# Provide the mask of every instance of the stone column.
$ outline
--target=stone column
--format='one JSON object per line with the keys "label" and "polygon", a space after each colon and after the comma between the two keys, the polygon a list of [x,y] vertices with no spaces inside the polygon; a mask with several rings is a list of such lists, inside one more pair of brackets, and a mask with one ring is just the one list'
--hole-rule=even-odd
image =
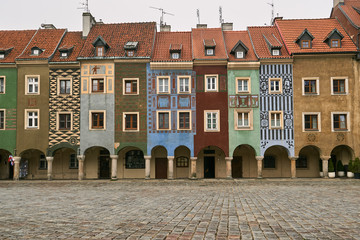
{"label": "stone column", "polygon": [[291,162],[291,178],[296,178],[296,161],[298,158],[299,157],[294,157],[296,156],[290,158]]}
{"label": "stone column", "polygon": [[257,156],[255,157],[257,161],[257,178],[260,178],[258,179],[262,178],[262,174],[263,162],[264,157],[262,156]]}
{"label": "stone column", "polygon": [[228,179],[232,179],[232,165],[231,165],[233,158],[231,157],[225,157],[226,165],[226,178]]}
{"label": "stone column", "polygon": [[20,174],[20,165],[21,157],[14,157],[14,171],[13,180],[19,180]]}
{"label": "stone column", "polygon": [[167,157],[168,159],[168,179],[174,179],[173,175],[174,169],[174,156],[169,156]]}
{"label": "stone column", "polygon": [[150,166],[151,156],[144,156],[145,160],[145,179],[149,180],[150,178]]}
{"label": "stone column", "polygon": [[79,155],[77,156],[78,162],[78,180],[83,180],[84,178],[84,165],[85,155]]}
{"label": "stone column", "polygon": [[117,180],[117,165],[118,155],[110,155],[111,160],[112,158],[111,171],[111,180]]}
{"label": "stone column", "polygon": [[332,157],[328,156],[321,156],[322,163],[324,178],[328,178],[328,160]]}
{"label": "stone column", "polygon": [[191,163],[190,168],[190,179],[197,179],[196,171],[197,167],[196,168],[197,161],[197,157],[191,157],[190,159]]}
{"label": "stone column", "polygon": [[52,165],[54,157],[46,157],[47,163],[47,176],[48,180],[52,180]]}

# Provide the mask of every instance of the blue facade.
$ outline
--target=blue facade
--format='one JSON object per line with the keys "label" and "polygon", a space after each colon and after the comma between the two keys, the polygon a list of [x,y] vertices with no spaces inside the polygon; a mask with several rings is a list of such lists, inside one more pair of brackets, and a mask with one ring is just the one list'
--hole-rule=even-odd
{"label": "blue facade", "polygon": [[[175,149],[180,146],[186,146],[190,151],[192,156],[194,156],[194,136],[196,133],[196,107],[195,72],[191,70],[151,70],[149,64],[147,67],[147,82],[148,86],[147,93],[148,102],[147,113],[148,143],[146,152],[150,153],[153,148],[157,146],[161,146],[165,147],[168,153],[168,156],[175,156]],[[169,111],[171,117],[169,130],[158,130],[157,125],[157,111]],[[190,124],[192,128],[189,130],[178,130],[178,111],[189,111],[191,118]],[[170,94],[157,94],[157,76],[170,76]],[[191,76],[191,84],[190,93],[178,93],[177,89],[178,81],[178,76]]]}
{"label": "blue facade", "polygon": [[[272,146],[282,146],[287,149],[289,156],[294,156],[294,133],[293,110],[294,107],[293,102],[293,72],[291,64],[276,64],[272,65],[261,65],[260,70],[260,126],[261,141],[260,145],[261,155],[264,156],[265,151]],[[283,119],[282,117],[283,124],[282,128],[276,129],[270,129],[270,111],[277,111],[282,112]],[[279,78],[282,82],[282,91],[278,94],[270,93],[269,86],[269,78]]]}

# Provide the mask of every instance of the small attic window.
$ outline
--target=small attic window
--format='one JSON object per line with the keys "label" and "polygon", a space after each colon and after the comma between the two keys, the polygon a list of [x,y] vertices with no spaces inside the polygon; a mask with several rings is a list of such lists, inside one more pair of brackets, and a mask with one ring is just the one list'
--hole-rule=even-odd
{"label": "small attic window", "polygon": [[239,59],[243,59],[244,57],[244,52],[243,51],[240,51],[236,52],[236,58]]}
{"label": "small attic window", "polygon": [[9,48],[0,48],[0,59],[4,59],[11,51],[13,48],[13,47]]}
{"label": "small attic window", "polygon": [[278,49],[272,49],[272,55],[275,56],[279,56],[280,54],[280,50]]}
{"label": "small attic window", "polygon": [[171,59],[179,59],[181,57],[182,45],[183,44],[170,44],[170,49],[169,47],[170,55]]}
{"label": "small attic window", "polygon": [[310,40],[301,40],[301,48],[307,49],[305,48],[310,48],[310,44],[311,46]]}
{"label": "small attic window", "polygon": [[5,58],[5,54],[4,53],[0,53],[0,59],[4,59]]}
{"label": "small attic window", "polygon": [[126,50],[126,55],[129,57],[133,57],[134,55],[134,50],[128,50],[127,52]]}
{"label": "small attic window", "polygon": [[61,52],[61,57],[63,58],[67,58],[68,57],[68,53],[66,52]]}
{"label": "small attic window", "polygon": [[306,29],[298,36],[298,38],[294,41],[298,44],[301,49],[311,49],[312,47],[312,41],[314,38],[310,32]]}
{"label": "small attic window", "polygon": [[31,55],[33,55],[37,56],[41,54],[42,52],[42,50],[36,47],[35,47],[31,49]]}
{"label": "small attic window", "polygon": [[214,56],[214,49],[212,48],[206,48],[206,55],[209,56]]}
{"label": "small attic window", "polygon": [[332,39],[331,42],[331,47],[334,48],[339,48],[340,46],[340,40],[338,39]]}
{"label": "small attic window", "polygon": [[232,54],[236,57],[234,58],[240,59],[244,59],[246,55],[249,50],[245,44],[240,40],[234,45],[235,46],[231,49],[230,54]]}
{"label": "small attic window", "polygon": [[102,37],[102,36],[99,35],[94,41],[92,44],[95,48],[95,56],[97,57],[101,57],[105,56],[107,50],[111,48],[110,47]]}
{"label": "small attic window", "polygon": [[96,56],[97,56],[99,57],[104,56],[104,51],[105,53],[104,48],[104,46],[97,46],[96,49]]}
{"label": "small attic window", "polygon": [[205,53],[206,56],[214,56],[215,54],[215,50],[216,44],[214,39],[204,39]]}
{"label": "small attic window", "polygon": [[325,44],[326,42],[330,48],[341,48],[341,41],[344,37],[336,28],[330,32],[324,40]]}
{"label": "small attic window", "polygon": [[179,59],[180,57],[180,53],[178,52],[175,52],[171,53],[171,58],[174,59]]}

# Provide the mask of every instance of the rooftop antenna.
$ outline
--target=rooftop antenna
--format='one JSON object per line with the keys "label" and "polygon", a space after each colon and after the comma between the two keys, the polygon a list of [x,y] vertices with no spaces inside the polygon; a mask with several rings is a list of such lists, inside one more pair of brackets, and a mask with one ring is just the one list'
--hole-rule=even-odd
{"label": "rooftop antenna", "polygon": [[156,9],[161,11],[160,24],[160,26],[164,26],[165,25],[163,19],[165,14],[166,14],[170,15],[175,16],[174,14],[167,12],[164,11],[164,9],[155,7],[151,7],[150,5],[150,8]]}
{"label": "rooftop antenna", "polygon": [[271,11],[271,17],[272,15],[270,23],[271,26],[274,19],[274,1],[272,0],[272,3],[266,3],[271,6],[272,10]]}
{"label": "rooftop antenna", "polygon": [[81,7],[78,7],[78,9],[82,9],[85,11],[83,12],[89,13],[90,11],[88,5],[88,0],[83,0],[86,2],[80,2]]}
{"label": "rooftop antenna", "polygon": [[198,24],[200,24],[200,12],[198,8],[197,10],[197,14]]}
{"label": "rooftop antenna", "polygon": [[222,8],[223,7],[219,6],[219,20],[220,24],[224,23],[224,20],[222,16]]}

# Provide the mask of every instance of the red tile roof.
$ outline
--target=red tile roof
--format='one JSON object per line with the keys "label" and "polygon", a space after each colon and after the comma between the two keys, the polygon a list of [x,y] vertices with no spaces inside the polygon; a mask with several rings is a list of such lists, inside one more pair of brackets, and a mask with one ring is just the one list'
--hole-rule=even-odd
{"label": "red tile roof", "polygon": [[150,22],[146,23],[131,23],[109,24],[97,24],[92,27],[87,38],[83,48],[79,54],[79,58],[94,58],[95,53],[95,49],[93,45],[94,40],[96,40],[100,35],[106,42],[110,48],[106,51],[105,56],[100,58],[119,58],[126,57],[124,46],[128,41],[135,42],[139,42],[138,47],[135,56],[130,58],[134,58],[138,57],[142,58],[146,57],[147,58],[151,57],[151,53],[155,38],[156,26],[156,22]]}
{"label": "red tile roof", "polygon": [[[229,61],[257,61],[257,58],[253,49],[248,32],[246,31],[225,31],[223,32],[226,46],[227,53],[229,57]],[[230,54],[230,53],[233,48],[239,41],[239,40],[248,48],[248,52],[246,54],[244,59],[237,59],[234,54]]]}
{"label": "red tile roof", "polygon": [[352,22],[352,23],[358,27],[360,27],[360,15],[358,11],[360,10],[360,1],[356,0],[346,0],[344,5],[338,4],[340,5],[338,5],[342,12],[344,12],[347,16]]}
{"label": "red tile roof", "polygon": [[[305,19],[303,20],[276,20],[275,24],[278,28],[289,52],[292,54],[297,53],[324,53],[349,52],[355,52],[357,48],[340,24],[336,19],[311,19],[307,20]],[[328,44],[323,40],[336,28],[344,37],[341,41],[341,48],[330,48]],[[314,38],[312,42],[312,48],[302,49],[295,41],[299,36],[306,28]]]}
{"label": "red tile roof", "polygon": [[[156,39],[152,61],[168,61],[177,62],[188,61],[192,61],[191,33],[192,32],[158,32],[156,35]],[[177,50],[181,49],[180,58],[178,59],[171,59],[170,54],[170,47],[172,51],[173,50]]]}
{"label": "red tile roof", "polygon": [[[28,45],[26,49],[24,51],[16,60],[30,60],[49,59],[54,54],[56,49],[64,35],[66,31],[65,29],[38,29],[31,41]],[[31,54],[31,50],[33,47],[37,47],[43,50],[44,51],[40,54],[35,56]]]}
{"label": "red tile roof", "polygon": [[[277,28],[273,26],[265,26],[261,27],[249,27],[248,30],[249,34],[255,50],[255,54],[256,54],[258,58],[263,59],[274,58],[272,59],[290,58],[290,56],[287,51],[282,40],[279,32]],[[278,47],[282,46],[280,49],[280,55],[278,56],[272,56],[271,53],[268,43],[273,44],[274,44],[273,47]],[[268,42],[266,40],[267,38]]]}
{"label": "red tile roof", "polygon": [[[228,57],[226,52],[224,40],[223,33],[221,28],[195,28],[197,29],[192,29],[192,35],[193,55],[194,59],[208,60],[227,59]],[[215,55],[213,56],[206,56],[205,53],[205,47],[204,45],[206,40],[206,44],[208,40],[209,40],[213,40],[215,41],[211,44],[216,44],[215,51]]]}
{"label": "red tile roof", "polygon": [[[77,61],[77,57],[81,50],[85,41],[86,40],[82,38],[82,32],[67,32],[60,45],[54,56],[51,60],[51,62],[72,62]],[[60,51],[58,51],[63,49],[71,49],[71,51],[70,55],[66,58],[61,58],[60,55]]]}
{"label": "red tile roof", "polygon": [[24,30],[20,31],[0,31],[0,48],[5,50],[6,49],[12,48],[8,55],[3,59],[0,59],[0,63],[13,63],[15,62],[15,58],[19,56],[23,51],[33,36],[35,34],[36,30]]}

